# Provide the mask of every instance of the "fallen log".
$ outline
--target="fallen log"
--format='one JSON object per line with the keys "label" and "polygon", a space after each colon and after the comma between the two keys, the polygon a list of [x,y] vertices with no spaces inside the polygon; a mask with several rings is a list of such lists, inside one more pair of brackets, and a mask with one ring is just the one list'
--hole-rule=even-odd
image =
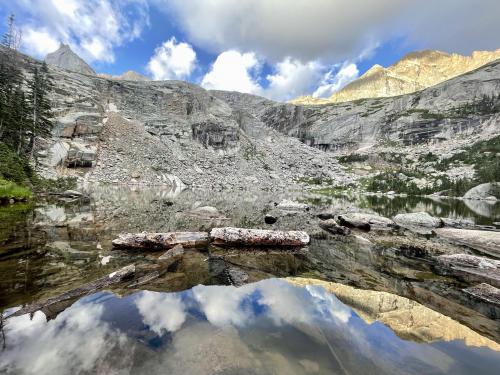
{"label": "fallen log", "polygon": [[23,315],[29,313],[33,313],[39,310],[50,312],[53,309],[56,315],[66,307],[72,304],[73,301],[82,296],[92,294],[104,288],[121,282],[135,275],[136,270],[135,265],[128,265],[108,275],[62,294],[56,297],[51,298],[25,306],[8,317]]}
{"label": "fallen log", "polygon": [[182,245],[183,248],[189,248],[207,246],[209,241],[208,233],[204,232],[178,232],[156,233],[151,233],[143,232],[141,233],[130,233],[120,234],[118,238],[112,241],[113,246],[117,248],[153,249],[151,250],[170,249],[177,245]]}
{"label": "fallen log", "polygon": [[210,232],[210,240],[216,245],[262,246],[272,246],[295,247],[306,246],[310,241],[309,235],[305,232],[301,231],[280,231],[256,229],[250,229],[227,227],[215,228]]}

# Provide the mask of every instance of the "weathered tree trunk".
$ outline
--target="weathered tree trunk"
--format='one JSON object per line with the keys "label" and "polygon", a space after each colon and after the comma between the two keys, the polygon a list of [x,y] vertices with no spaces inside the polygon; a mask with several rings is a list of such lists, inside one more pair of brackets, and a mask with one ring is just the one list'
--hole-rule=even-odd
{"label": "weathered tree trunk", "polygon": [[232,245],[255,246],[273,246],[298,247],[307,245],[310,241],[309,235],[305,232],[301,231],[280,231],[256,229],[250,229],[227,227],[222,228],[214,228],[210,233],[210,238],[213,243],[217,245]]}
{"label": "weathered tree trunk", "polygon": [[199,247],[208,245],[209,240],[208,233],[204,232],[181,232],[159,233],[151,233],[143,232],[138,234],[129,233],[121,234],[118,239],[112,241],[113,246],[117,248],[134,248],[158,250],[163,249],[169,249],[179,244],[186,248]]}
{"label": "weathered tree trunk", "polygon": [[9,318],[13,316],[18,316],[29,313],[33,313],[39,310],[46,309],[50,310],[52,308],[58,311],[58,306],[65,305],[66,301],[69,305],[78,297],[94,293],[99,290],[121,282],[135,275],[136,269],[135,265],[128,265],[108,275],[89,283],[83,285],[75,289],[69,291],[57,297],[53,297],[46,300],[28,305],[8,316]]}

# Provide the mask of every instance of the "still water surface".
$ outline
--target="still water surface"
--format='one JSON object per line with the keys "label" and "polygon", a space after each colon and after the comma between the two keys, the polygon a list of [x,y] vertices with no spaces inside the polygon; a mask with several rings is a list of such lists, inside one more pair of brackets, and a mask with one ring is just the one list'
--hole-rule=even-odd
{"label": "still water surface", "polygon": [[[156,189],[135,190],[106,187],[89,187],[89,198],[72,202],[49,199],[30,205],[0,206],[0,310],[5,317],[19,306],[52,297],[129,264],[154,265],[161,254],[112,250],[111,241],[118,233],[142,231],[208,230],[215,226],[268,227],[262,222],[265,213],[275,213],[274,204],[284,198],[297,200],[311,205],[311,212],[283,213],[272,228],[306,230],[312,235],[311,245],[303,251],[285,252],[270,249],[240,250],[223,250],[213,247],[187,253],[171,265],[164,276],[139,288],[99,293],[85,297],[59,309],[6,319],[2,332],[5,336],[5,347],[0,353],[0,373],[58,374],[77,373],[292,374],[421,373],[497,373],[500,363],[498,310],[466,298],[461,291],[469,282],[436,274],[430,257],[416,258],[403,249],[402,242],[430,241],[438,247],[439,242],[405,233],[385,235],[383,242],[361,232],[344,239],[329,235],[317,227],[316,213],[371,210],[388,217],[401,212],[426,211],[435,216],[469,220],[481,225],[493,225],[500,220],[499,204],[416,198],[396,198],[361,196],[334,197],[298,192],[282,194],[245,192],[223,193],[186,191],[180,194]],[[414,325],[403,330],[393,322],[409,320],[408,315],[398,315],[382,322],[381,317],[365,306],[362,314],[356,299],[348,293],[338,297],[318,285],[296,286],[275,277],[296,276],[327,280],[365,290],[386,292],[418,302],[418,308],[392,309],[409,312]],[[189,213],[198,206],[214,206],[220,211],[219,217],[194,217]],[[236,288],[228,275],[235,269],[246,273],[245,285]],[[435,330],[448,318],[456,324],[449,330],[462,333],[449,336]],[[388,295],[376,294],[376,305],[382,306]],[[424,306],[442,314],[436,318]],[[390,301],[395,306],[407,303]]]}

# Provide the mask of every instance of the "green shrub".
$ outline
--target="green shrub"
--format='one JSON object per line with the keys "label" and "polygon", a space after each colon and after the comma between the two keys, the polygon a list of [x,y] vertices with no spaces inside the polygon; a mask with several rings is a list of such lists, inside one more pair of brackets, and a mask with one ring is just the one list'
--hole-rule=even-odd
{"label": "green shrub", "polygon": [[0,202],[7,201],[11,199],[18,200],[25,200],[29,199],[32,195],[31,191],[27,188],[20,186],[13,182],[8,181],[0,178]]}

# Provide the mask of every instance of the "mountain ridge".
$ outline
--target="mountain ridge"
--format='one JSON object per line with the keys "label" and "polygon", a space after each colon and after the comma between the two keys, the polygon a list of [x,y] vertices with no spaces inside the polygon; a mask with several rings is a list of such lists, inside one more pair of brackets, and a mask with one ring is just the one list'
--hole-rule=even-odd
{"label": "mountain ridge", "polygon": [[428,50],[416,51],[408,53],[395,63],[386,68],[375,64],[361,76],[328,98],[314,98],[310,96],[301,96],[289,102],[293,104],[311,105],[347,102],[360,99],[390,97],[412,93],[435,85],[473,70],[488,63],[500,58],[500,49],[493,51],[474,51],[471,55],[467,56],[454,53],[450,54],[442,51]]}

